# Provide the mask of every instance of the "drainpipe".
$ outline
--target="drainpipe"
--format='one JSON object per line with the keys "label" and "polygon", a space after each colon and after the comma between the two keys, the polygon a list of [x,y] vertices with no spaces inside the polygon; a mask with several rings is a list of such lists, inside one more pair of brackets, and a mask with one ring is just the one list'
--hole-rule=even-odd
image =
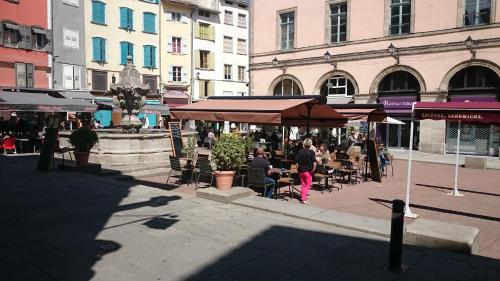
{"label": "drainpipe", "polygon": [[191,45],[191,85],[191,92],[188,97],[188,103],[192,103],[192,98],[194,94],[195,82],[195,64],[194,59],[195,61],[194,44],[195,39],[194,32],[194,18],[195,10],[197,10],[197,6],[192,6],[191,13],[191,25],[190,29]]}
{"label": "drainpipe", "polygon": [[161,53],[162,47],[162,20],[162,9],[163,3],[164,2],[160,1],[158,13],[159,25],[159,31],[158,29],[159,39],[158,53],[159,59],[159,91],[158,95],[160,98],[160,104],[163,104],[163,99],[162,88],[161,88],[163,84],[162,67],[162,51]]}

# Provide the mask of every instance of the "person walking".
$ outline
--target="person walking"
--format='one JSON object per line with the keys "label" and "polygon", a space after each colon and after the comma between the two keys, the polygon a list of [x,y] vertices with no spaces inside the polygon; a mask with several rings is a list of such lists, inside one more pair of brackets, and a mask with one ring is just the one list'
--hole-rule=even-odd
{"label": "person walking", "polygon": [[316,168],[317,163],[314,151],[310,149],[312,145],[312,141],[310,138],[306,138],[303,143],[303,148],[298,152],[296,157],[296,161],[298,168],[299,175],[301,182],[301,204],[308,204],[307,200],[309,191],[311,187],[313,173]]}

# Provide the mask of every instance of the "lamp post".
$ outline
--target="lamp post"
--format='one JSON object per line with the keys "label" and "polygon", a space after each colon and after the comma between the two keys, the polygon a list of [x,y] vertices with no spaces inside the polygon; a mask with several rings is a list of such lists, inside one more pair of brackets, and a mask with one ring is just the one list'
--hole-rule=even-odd
{"label": "lamp post", "polygon": [[[274,58],[272,61],[273,66],[278,67],[282,70],[281,79],[281,96],[285,95],[284,94],[284,76],[286,71],[286,67],[284,65],[280,67],[279,64],[280,64],[279,60],[275,57]],[[293,89],[293,86],[292,87]]]}
{"label": "lamp post", "polygon": [[336,62],[332,60],[332,56],[329,52],[328,50],[323,56],[324,60],[328,63],[335,69],[337,69],[337,62]]}
{"label": "lamp post", "polygon": [[398,49],[391,43],[388,48],[388,51],[391,56],[396,60],[396,64],[400,65],[398,64],[400,63]]}
{"label": "lamp post", "polygon": [[471,59],[475,59],[476,57],[476,48],[478,44],[478,42],[477,41],[472,39],[469,35],[465,41],[465,44],[468,50],[470,51],[471,55]]}

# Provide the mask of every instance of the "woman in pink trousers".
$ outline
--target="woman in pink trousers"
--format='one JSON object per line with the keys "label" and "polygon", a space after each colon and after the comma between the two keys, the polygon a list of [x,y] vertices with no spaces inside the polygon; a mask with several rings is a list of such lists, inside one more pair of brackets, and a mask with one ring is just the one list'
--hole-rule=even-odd
{"label": "woman in pink trousers", "polygon": [[299,176],[301,181],[301,204],[308,204],[307,198],[312,182],[313,173],[316,168],[316,160],[315,153],[310,149],[312,145],[312,141],[310,138],[306,138],[303,143],[303,148],[297,153],[296,160],[298,167]]}

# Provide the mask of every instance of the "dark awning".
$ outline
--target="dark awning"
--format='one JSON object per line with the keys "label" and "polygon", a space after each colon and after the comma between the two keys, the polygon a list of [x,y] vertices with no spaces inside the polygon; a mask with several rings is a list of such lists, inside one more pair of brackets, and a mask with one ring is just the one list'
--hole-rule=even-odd
{"label": "dark awning", "polygon": [[227,121],[256,124],[278,124],[290,126],[333,127],[343,127],[347,121],[344,116],[325,104],[324,100],[317,96],[299,96],[295,97],[287,96],[254,96],[246,97],[211,97],[207,100],[182,106],[171,109],[173,119],[194,120],[221,121]]}
{"label": "dark awning", "polygon": [[[142,109],[141,107],[140,113],[155,114],[159,114],[163,116],[167,116],[170,115],[170,111],[167,105],[163,104],[158,105],[146,104]],[[100,110],[111,110],[121,112],[121,108],[120,108],[115,105],[114,105],[112,101],[95,101],[98,105]]]}
{"label": "dark awning", "polygon": [[416,120],[429,119],[436,120],[459,121],[470,123],[497,124],[500,124],[500,102],[416,102],[414,108],[414,114]]}
{"label": "dark awning", "polygon": [[95,112],[98,106],[87,101],[62,98],[55,98],[45,93],[35,93],[13,92],[0,91],[0,111],[22,111],[45,112]]}
{"label": "dark awning", "polygon": [[60,93],[65,97],[71,99],[92,100],[96,99],[94,98],[96,97],[89,92],[90,91],[80,90],[67,90],[63,92]]}
{"label": "dark awning", "polygon": [[32,30],[34,33],[43,34],[45,35],[47,31],[43,29],[35,27],[32,27]]}
{"label": "dark awning", "polygon": [[9,28],[10,29],[19,30],[19,26],[15,24],[8,23],[4,23],[5,27]]}

